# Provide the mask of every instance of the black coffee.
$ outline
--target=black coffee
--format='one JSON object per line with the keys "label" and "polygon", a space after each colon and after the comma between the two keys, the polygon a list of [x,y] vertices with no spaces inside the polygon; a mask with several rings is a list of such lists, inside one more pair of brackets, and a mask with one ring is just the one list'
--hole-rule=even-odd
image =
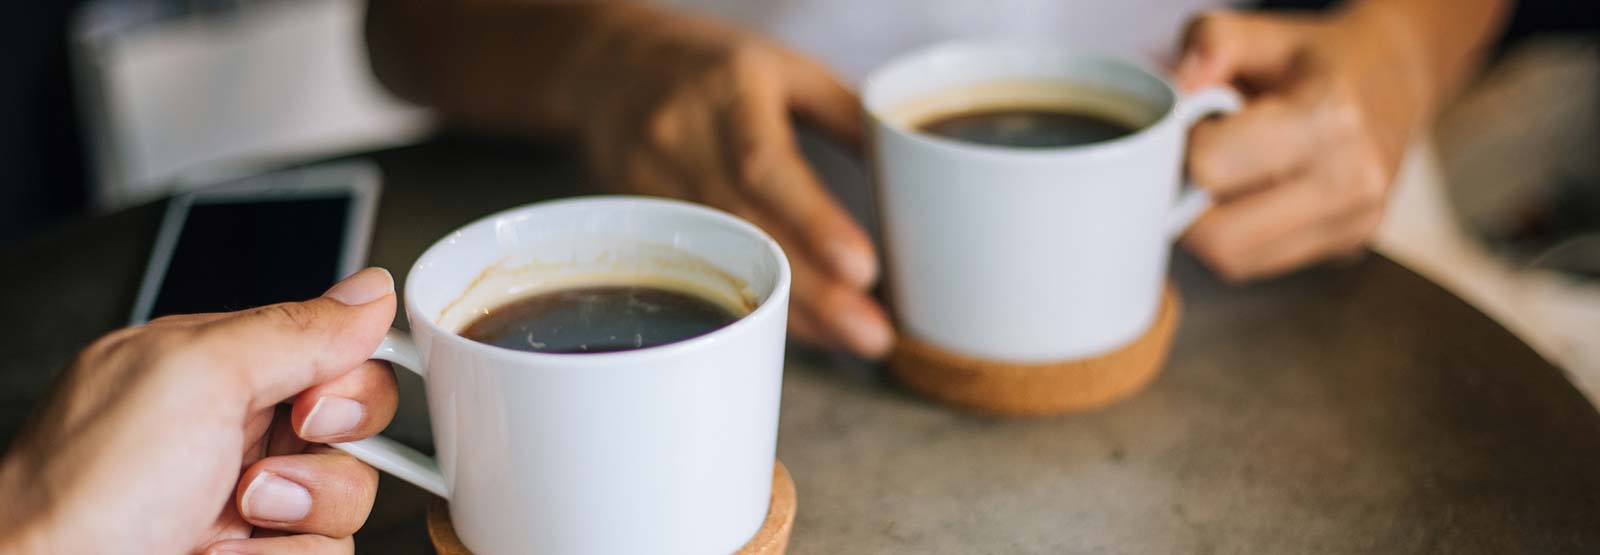
{"label": "black coffee", "polygon": [[1084,145],[1119,138],[1135,132],[1137,128],[1103,116],[1075,111],[1031,108],[999,108],[966,112],[934,118],[915,126],[919,131],[947,138],[974,143],[1009,147],[1046,148]]}
{"label": "black coffee", "polygon": [[552,291],[526,297],[492,310],[468,324],[459,334],[479,342],[516,350],[549,353],[598,353],[634,350],[682,341],[708,333],[733,323],[741,316],[720,304],[690,293],[648,286],[599,286]]}

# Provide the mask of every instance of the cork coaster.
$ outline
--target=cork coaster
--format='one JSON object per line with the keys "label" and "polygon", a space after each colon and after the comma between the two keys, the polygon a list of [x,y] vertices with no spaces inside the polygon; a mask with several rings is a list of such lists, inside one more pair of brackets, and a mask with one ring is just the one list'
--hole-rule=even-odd
{"label": "cork coaster", "polygon": [[901,336],[890,361],[890,372],[909,389],[932,399],[981,413],[1003,416],[1038,416],[1096,409],[1133,395],[1150,383],[1164,364],[1180,314],[1180,300],[1174,288],[1167,285],[1161,307],[1150,329],[1127,345],[1091,358],[1039,363],[1017,363],[986,360],[951,352],[907,336]]}
{"label": "cork coaster", "polygon": [[[795,487],[790,475],[782,463],[775,464],[770,509],[762,527],[749,542],[733,555],[785,555],[797,508],[797,499]],[[430,504],[427,516],[427,526],[430,538],[438,555],[471,555],[470,551],[462,544],[456,535],[450,520],[448,505],[444,499],[435,497]]]}

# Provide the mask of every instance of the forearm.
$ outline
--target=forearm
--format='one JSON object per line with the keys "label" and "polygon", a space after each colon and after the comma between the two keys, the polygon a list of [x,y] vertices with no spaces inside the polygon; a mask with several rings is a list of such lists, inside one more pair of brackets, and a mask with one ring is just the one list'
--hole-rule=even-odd
{"label": "forearm", "polygon": [[366,33],[373,70],[380,81],[399,97],[436,109],[448,118],[476,126],[562,134],[573,132],[593,102],[592,82],[607,69],[596,65],[592,51],[603,48],[630,20],[648,8],[621,3],[599,2],[556,2],[397,0],[370,0]]}
{"label": "forearm", "polygon": [[1353,0],[1343,16],[1384,28],[1384,32],[1395,38],[1395,44],[1400,51],[1394,53],[1394,60],[1409,63],[1424,76],[1422,98],[1425,110],[1430,112],[1454,95],[1475,70],[1487,48],[1502,31],[1514,0]]}

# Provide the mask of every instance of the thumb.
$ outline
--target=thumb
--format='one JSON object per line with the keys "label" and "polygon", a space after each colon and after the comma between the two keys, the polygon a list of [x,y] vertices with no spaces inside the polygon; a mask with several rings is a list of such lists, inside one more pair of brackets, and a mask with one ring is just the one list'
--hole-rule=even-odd
{"label": "thumb", "polygon": [[241,381],[250,396],[250,408],[256,410],[272,406],[306,389],[344,374],[368,359],[393,321],[396,301],[392,276],[383,268],[368,268],[341,281],[318,298],[302,302],[280,303],[242,312],[206,324],[198,331],[197,346],[210,361],[216,361]]}
{"label": "thumb", "polygon": [[1289,68],[1299,44],[1293,25],[1287,18],[1225,11],[1213,11],[1197,17],[1189,23],[1184,34],[1182,56],[1174,77],[1180,89],[1189,92],[1208,87],[1232,83],[1241,79],[1264,78],[1279,75]]}

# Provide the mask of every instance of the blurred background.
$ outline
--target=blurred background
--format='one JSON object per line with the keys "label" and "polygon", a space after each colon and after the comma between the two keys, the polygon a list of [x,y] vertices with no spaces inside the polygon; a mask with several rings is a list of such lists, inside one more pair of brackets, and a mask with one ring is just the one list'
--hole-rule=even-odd
{"label": "blurred background", "polygon": [[17,240],[71,217],[112,210],[156,199],[217,177],[332,154],[415,142],[427,133],[427,114],[390,99],[370,75],[362,32],[364,0],[215,1],[105,0],[81,2],[12,3],[5,18],[10,45],[0,58],[8,83],[0,93],[10,124],[3,132],[5,199],[0,242]]}
{"label": "blurred background", "polygon": [[[257,171],[286,163],[425,140],[433,127],[428,113],[390,98],[371,75],[362,38],[363,0],[102,0],[10,3],[0,18],[5,44],[0,50],[0,111],[6,124],[0,127],[0,249],[50,231],[67,222],[154,200],[222,176]],[[1501,45],[1474,84],[1440,116],[1430,136],[1419,138],[1403,170],[1376,249],[1448,288],[1488,313],[1568,372],[1592,400],[1600,399],[1600,41],[1595,34],[1590,2],[1523,2]]]}

